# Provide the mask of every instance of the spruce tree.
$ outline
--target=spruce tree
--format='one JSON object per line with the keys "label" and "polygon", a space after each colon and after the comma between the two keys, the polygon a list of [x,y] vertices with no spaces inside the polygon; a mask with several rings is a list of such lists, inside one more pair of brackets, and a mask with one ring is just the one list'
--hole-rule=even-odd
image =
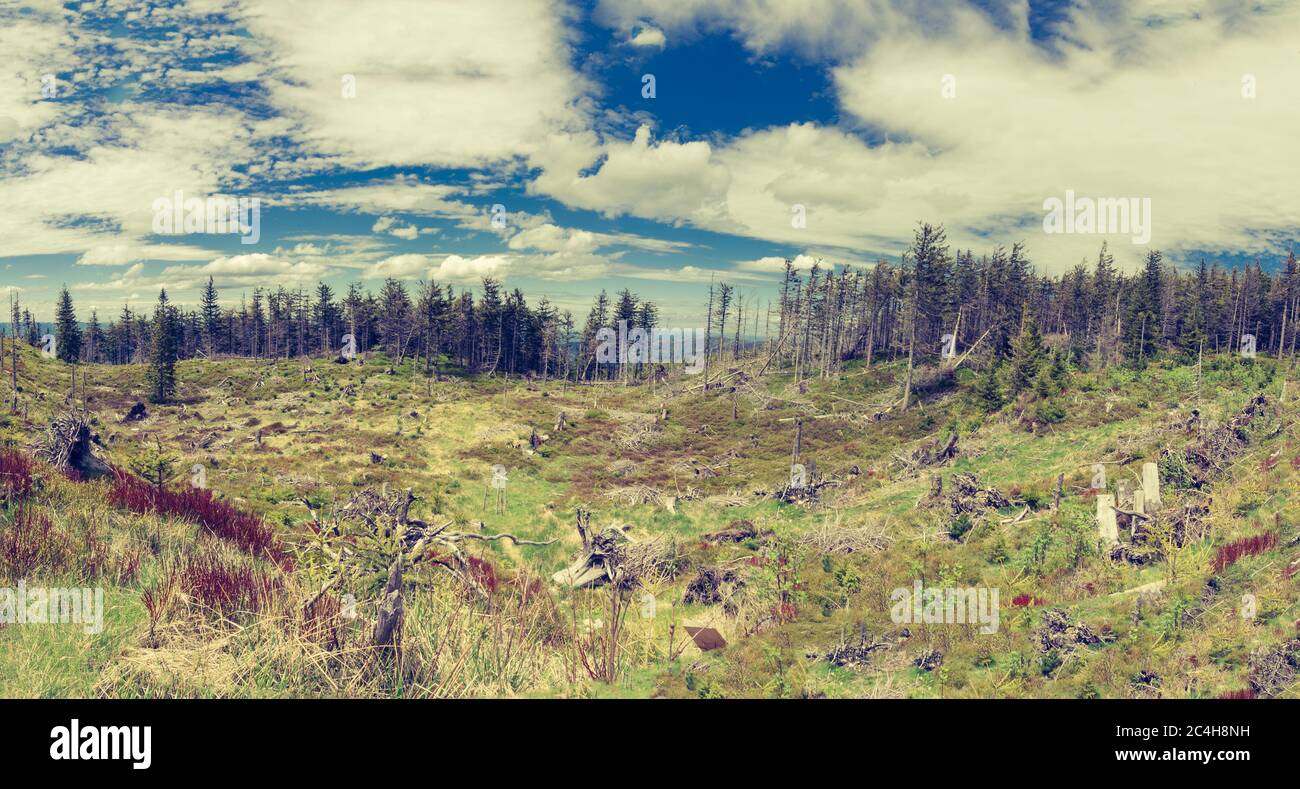
{"label": "spruce tree", "polygon": [[1162,257],[1158,249],[1147,253],[1143,271],[1139,276],[1134,288],[1125,327],[1125,354],[1131,361],[1139,363],[1155,354],[1162,344],[1163,308]]}
{"label": "spruce tree", "polygon": [[977,406],[987,413],[993,413],[1000,409],[1005,403],[1001,387],[997,379],[996,369],[995,365],[989,365],[976,379],[973,386],[972,395]]}
{"label": "spruce tree", "polygon": [[1037,376],[1045,356],[1037,323],[1037,318],[1032,310],[1026,309],[1022,313],[1020,332],[1012,344],[1012,355],[1009,383],[1012,397],[1031,387]]}
{"label": "spruce tree", "polygon": [[319,340],[322,353],[328,354],[332,348],[332,338],[335,333],[335,326],[338,321],[338,308],[334,301],[334,295],[332,289],[322,282],[318,284],[316,299],[312,309],[312,317]]}
{"label": "spruce tree", "polygon": [[90,363],[99,363],[103,355],[104,335],[97,316],[97,311],[92,310],[92,315],[85,336],[86,347],[85,360]]}
{"label": "spruce tree", "polygon": [[174,394],[176,386],[175,367],[177,356],[172,314],[165,290],[161,290],[159,300],[156,306],[150,333],[151,345],[149,366],[146,377],[149,388],[149,400],[153,403],[165,403],[170,401]]}
{"label": "spruce tree", "polygon": [[202,329],[205,349],[210,356],[223,350],[220,344],[220,330],[221,314],[216,290],[211,276],[201,295],[201,303]]}
{"label": "spruce tree", "polygon": [[138,347],[135,341],[136,336],[133,330],[136,318],[130,309],[128,305],[124,305],[122,312],[119,317],[120,327],[118,354],[118,364],[128,364],[133,362]]}
{"label": "spruce tree", "polygon": [[76,364],[80,358],[82,339],[81,331],[78,325],[72,300],[69,292],[65,285],[61,291],[56,309],[56,322],[55,329],[57,358],[64,362]]}

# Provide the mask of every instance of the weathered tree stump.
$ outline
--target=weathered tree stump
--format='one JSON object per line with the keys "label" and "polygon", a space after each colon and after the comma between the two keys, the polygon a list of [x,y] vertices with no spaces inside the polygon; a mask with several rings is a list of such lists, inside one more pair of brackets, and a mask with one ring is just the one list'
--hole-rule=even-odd
{"label": "weathered tree stump", "polygon": [[1109,494],[1100,494],[1096,496],[1098,528],[1099,537],[1109,546],[1119,545],[1117,518],[1115,508],[1115,497]]}
{"label": "weathered tree stump", "polygon": [[404,612],[404,603],[402,591],[404,556],[400,554],[390,570],[383,597],[379,606],[372,642],[376,648],[398,648],[400,644]]}
{"label": "weathered tree stump", "polygon": [[1153,462],[1147,462],[1142,465],[1142,476],[1143,490],[1147,506],[1153,509],[1158,508],[1161,504],[1159,473],[1158,465]]}

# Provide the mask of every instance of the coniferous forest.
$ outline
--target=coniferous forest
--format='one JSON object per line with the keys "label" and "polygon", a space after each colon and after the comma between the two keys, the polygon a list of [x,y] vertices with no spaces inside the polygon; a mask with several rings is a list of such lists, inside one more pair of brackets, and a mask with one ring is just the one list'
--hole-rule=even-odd
{"label": "coniferous forest", "polygon": [[[1204,353],[1238,352],[1250,336],[1255,352],[1293,359],[1297,344],[1295,315],[1300,303],[1300,276],[1293,250],[1266,271],[1262,260],[1240,268],[1203,260],[1190,269],[1167,264],[1159,250],[1148,250],[1133,274],[1123,273],[1103,243],[1095,261],[1083,261],[1058,276],[1038,275],[1024,243],[980,253],[950,249],[942,226],[921,224],[907,253],[864,269],[823,262],[801,271],[788,262],[776,292],[766,299],[737,300],[735,286],[721,281],[700,294],[699,327],[707,327],[709,358],[722,359],[769,353],[803,377],[830,375],[848,361],[911,357],[919,365],[944,354],[946,334],[955,338],[948,351],[974,352],[993,366],[1012,355],[1022,326],[1060,338],[1053,347],[1074,364],[1095,369],[1120,363],[1139,364],[1162,353],[1191,358]],[[145,363],[162,333],[177,360],[219,357],[287,359],[338,354],[352,336],[359,353],[383,349],[393,360],[418,359],[431,371],[442,359],[471,372],[595,381],[620,376],[612,364],[597,362],[597,332],[620,324],[650,330],[658,325],[658,308],[630,291],[598,295],[581,325],[543,298],[531,306],[525,294],[488,277],[477,289],[387,280],[377,294],[354,284],[342,295],[322,283],[313,292],[254,289],[237,304],[222,304],[211,279],[193,307],[180,306],[164,291],[151,315],[127,308],[105,322],[96,313],[78,317],[73,296],[64,288],[53,317],[59,358],[64,361],[115,364]],[[15,295],[10,302],[11,323],[32,346],[40,344],[41,325]]]}

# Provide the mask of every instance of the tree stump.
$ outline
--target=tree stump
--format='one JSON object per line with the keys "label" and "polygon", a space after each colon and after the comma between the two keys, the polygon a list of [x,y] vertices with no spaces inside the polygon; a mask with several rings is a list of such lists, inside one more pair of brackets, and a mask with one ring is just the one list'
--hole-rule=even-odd
{"label": "tree stump", "polygon": [[1108,547],[1119,544],[1117,518],[1114,506],[1116,498],[1109,494],[1100,494],[1096,496],[1097,508],[1097,518],[1099,526],[1099,537],[1105,542]]}
{"label": "tree stump", "polygon": [[404,612],[404,602],[402,592],[402,582],[404,557],[400,553],[390,570],[383,597],[378,610],[372,643],[376,648],[398,648],[400,644]]}

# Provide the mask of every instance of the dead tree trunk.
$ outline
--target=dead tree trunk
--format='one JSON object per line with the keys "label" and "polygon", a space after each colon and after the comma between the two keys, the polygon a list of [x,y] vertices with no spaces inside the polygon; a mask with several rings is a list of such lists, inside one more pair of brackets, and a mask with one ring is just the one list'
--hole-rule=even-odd
{"label": "dead tree trunk", "polygon": [[914,366],[914,355],[916,334],[915,313],[913,316],[910,335],[908,358],[908,363],[905,387],[901,410],[906,411],[910,404]]}
{"label": "dead tree trunk", "polygon": [[402,627],[404,616],[404,604],[402,588],[404,556],[400,553],[390,570],[383,597],[378,610],[372,642],[376,648],[385,648],[400,649]]}

